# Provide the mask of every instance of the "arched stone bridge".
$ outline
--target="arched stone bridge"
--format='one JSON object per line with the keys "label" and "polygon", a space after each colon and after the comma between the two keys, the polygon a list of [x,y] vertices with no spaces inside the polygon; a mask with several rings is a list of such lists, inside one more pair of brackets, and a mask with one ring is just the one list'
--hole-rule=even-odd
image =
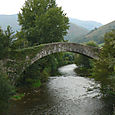
{"label": "arched stone bridge", "polygon": [[[13,51],[10,52],[10,59],[8,59],[6,65],[9,64],[8,68],[7,69],[8,72],[10,77],[15,77],[11,80],[15,81],[21,74],[26,68],[27,67],[31,65],[35,62],[41,58],[42,58],[48,55],[59,52],[71,52],[81,54],[86,56],[90,58],[96,59],[97,61],[98,57],[97,54],[99,53],[99,49],[94,47],[84,45],[75,43],[58,42],[57,43],[53,43],[43,44],[36,46],[22,49]],[[16,77],[14,76],[18,76]]]}
{"label": "arched stone bridge", "polygon": [[93,47],[80,44],[74,43],[70,43],[62,42],[58,43],[60,42],[56,43],[43,44],[45,45],[43,46],[45,47],[41,48],[40,53],[39,51],[33,59],[32,57],[31,64],[32,64],[39,59],[44,57],[45,56],[55,53],[60,52],[71,52],[81,54],[86,56],[90,58],[97,59],[98,59],[97,53],[98,49]]}

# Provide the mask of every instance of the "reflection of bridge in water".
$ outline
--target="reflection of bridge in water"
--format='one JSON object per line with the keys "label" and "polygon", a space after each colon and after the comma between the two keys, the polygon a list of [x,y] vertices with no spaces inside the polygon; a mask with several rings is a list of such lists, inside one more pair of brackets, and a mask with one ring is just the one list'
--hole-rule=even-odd
{"label": "reflection of bridge in water", "polygon": [[[42,58],[48,55],[59,52],[71,52],[80,54],[97,60],[98,58],[97,54],[99,53],[99,49],[94,47],[84,45],[75,43],[58,42],[57,43],[53,43],[43,44],[36,46],[22,49],[13,51],[10,54],[10,58],[7,62],[9,63],[9,67],[7,69],[8,73],[11,73],[8,75],[12,77],[17,75],[17,77],[19,77],[25,69],[41,58]],[[16,78],[15,76],[12,80],[14,81]]]}

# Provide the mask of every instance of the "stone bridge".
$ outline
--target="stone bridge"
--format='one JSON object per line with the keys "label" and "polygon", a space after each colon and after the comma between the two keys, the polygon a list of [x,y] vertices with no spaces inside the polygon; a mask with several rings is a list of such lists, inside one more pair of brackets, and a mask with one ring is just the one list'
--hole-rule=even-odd
{"label": "stone bridge", "polygon": [[42,58],[48,55],[59,52],[71,52],[81,54],[86,56],[90,58],[96,59],[97,61],[98,57],[97,54],[99,53],[99,49],[94,47],[84,45],[75,43],[58,42],[54,43],[42,44],[37,46],[21,49],[12,51],[8,54],[10,54],[10,59],[9,59],[6,61],[7,69],[8,74],[12,81],[15,81],[18,77],[19,79],[19,77],[25,69],[41,58]]}
{"label": "stone bridge", "polygon": [[60,52],[71,52],[81,54],[86,56],[90,58],[97,59],[98,59],[97,53],[98,51],[98,49],[93,47],[79,44],[75,43],[73,43],[59,42],[61,43],[57,42],[59,43],[54,43],[44,44],[44,46],[45,47],[41,48],[40,52],[37,53],[35,57],[31,59],[31,64],[32,64],[39,59],[44,57],[45,56],[55,53]]}

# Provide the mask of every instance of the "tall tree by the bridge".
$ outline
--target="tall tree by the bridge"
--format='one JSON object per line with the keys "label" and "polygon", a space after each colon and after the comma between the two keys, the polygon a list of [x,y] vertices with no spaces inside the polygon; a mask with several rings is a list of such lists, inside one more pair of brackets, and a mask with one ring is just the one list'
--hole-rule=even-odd
{"label": "tall tree by the bridge", "polygon": [[[68,24],[69,20],[65,13],[64,13],[60,7],[57,7],[55,0],[27,0],[24,5],[22,9],[21,8],[22,12],[19,13],[18,16],[19,23],[21,26],[22,27],[20,32],[18,32],[17,37],[28,41],[28,45],[31,46],[39,44],[55,42],[59,42],[64,40],[64,35],[66,35],[67,31],[68,27],[69,28]],[[62,60],[60,58],[64,57],[63,56],[62,54],[54,54],[52,55],[40,60],[27,69],[23,76],[23,77],[21,82],[28,81],[34,83],[33,81],[37,80],[35,79],[40,79],[40,76],[43,80],[44,82],[45,77],[50,75],[56,73],[58,66],[64,62],[59,62],[58,64],[58,60]],[[20,39],[18,42],[19,43]],[[21,41],[23,41],[22,39]]]}
{"label": "tall tree by the bridge", "polygon": [[9,25],[5,31],[3,31],[0,27],[0,59],[6,58],[8,55],[8,53],[9,47],[10,49],[13,42],[11,41],[14,39],[14,35],[12,34],[15,32],[13,32],[11,27]]}
{"label": "tall tree by the bridge", "polygon": [[66,35],[68,27],[68,23],[69,21],[65,14],[63,12],[61,8],[62,7],[57,7],[55,0],[27,0],[24,5],[22,9],[21,10],[23,11],[18,14],[18,18],[19,24],[20,24],[22,28],[21,29],[25,35],[23,36],[32,44],[30,45],[37,44],[45,43],[56,42],[63,41],[64,35]]}

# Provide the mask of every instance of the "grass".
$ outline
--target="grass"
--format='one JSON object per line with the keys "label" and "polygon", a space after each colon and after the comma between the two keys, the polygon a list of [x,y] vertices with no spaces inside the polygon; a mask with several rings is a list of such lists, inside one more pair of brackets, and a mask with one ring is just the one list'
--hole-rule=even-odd
{"label": "grass", "polygon": [[33,89],[34,88],[37,88],[41,86],[41,82],[42,81],[38,80],[32,84]]}
{"label": "grass", "polygon": [[23,93],[19,94],[17,94],[12,97],[13,100],[20,100],[26,95]]}

